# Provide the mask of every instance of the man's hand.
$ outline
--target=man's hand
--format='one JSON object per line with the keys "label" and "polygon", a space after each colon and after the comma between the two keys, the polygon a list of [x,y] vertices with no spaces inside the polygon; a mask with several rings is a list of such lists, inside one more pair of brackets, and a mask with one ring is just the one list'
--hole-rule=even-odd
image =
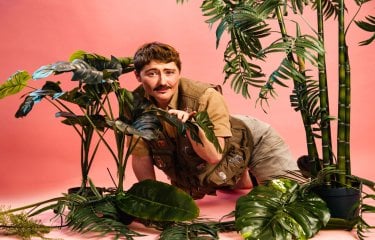
{"label": "man's hand", "polygon": [[185,122],[195,115],[196,113],[196,111],[188,112],[181,110],[172,109],[168,110],[168,113],[176,116],[180,121],[184,123]]}

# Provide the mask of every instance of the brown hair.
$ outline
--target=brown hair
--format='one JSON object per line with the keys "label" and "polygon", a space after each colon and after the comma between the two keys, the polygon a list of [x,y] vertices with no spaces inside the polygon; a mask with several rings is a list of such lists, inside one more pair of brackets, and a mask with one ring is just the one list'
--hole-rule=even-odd
{"label": "brown hair", "polygon": [[157,42],[150,42],[152,43],[147,43],[141,46],[136,52],[133,58],[134,65],[135,67],[135,71],[139,73],[145,65],[149,64],[153,60],[158,62],[167,63],[174,62],[181,72],[181,61],[178,52],[171,46],[163,43]]}

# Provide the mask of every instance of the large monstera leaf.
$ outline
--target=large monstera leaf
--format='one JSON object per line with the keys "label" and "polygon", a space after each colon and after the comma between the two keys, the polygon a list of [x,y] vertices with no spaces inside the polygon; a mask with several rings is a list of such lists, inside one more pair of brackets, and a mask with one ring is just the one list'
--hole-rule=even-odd
{"label": "large monstera leaf", "polygon": [[129,215],[142,219],[157,221],[184,221],[191,220],[199,216],[199,209],[192,197],[183,191],[176,187],[165,183],[152,180],[145,180],[135,184],[127,191],[123,193],[119,193],[116,198],[116,204],[119,208],[122,211]]}
{"label": "large monstera leaf", "polygon": [[324,226],[325,226],[330,218],[330,214],[325,202],[321,198],[314,194],[300,191],[300,186],[292,180],[286,179],[274,179],[264,186],[257,186],[247,195],[239,198],[236,205],[236,221],[235,219],[236,228],[240,231],[243,238],[248,240],[257,239],[307,239],[313,236]]}

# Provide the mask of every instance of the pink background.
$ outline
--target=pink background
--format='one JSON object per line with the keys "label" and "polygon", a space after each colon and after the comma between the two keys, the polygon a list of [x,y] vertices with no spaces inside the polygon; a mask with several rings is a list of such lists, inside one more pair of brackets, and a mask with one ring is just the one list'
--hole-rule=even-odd
{"label": "pink background", "polygon": [[[219,84],[223,84],[223,55],[226,39],[222,40],[220,47],[215,49],[215,28],[210,29],[204,21],[200,8],[200,1],[190,1],[183,5],[177,5],[175,0],[156,1],[152,0],[63,0],[0,0],[0,54],[0,81],[3,82],[17,70],[23,69],[32,72],[42,65],[68,59],[73,52],[80,49],[106,56],[132,56],[138,46],[149,41],[159,41],[169,43],[180,51],[183,64],[182,75],[194,79]],[[41,102],[25,119],[16,119],[14,115],[21,101],[19,94],[0,100],[0,205],[17,205],[27,199],[43,200],[43,196],[65,192],[67,188],[80,185],[79,146],[79,138],[71,128],[62,124],[54,117],[55,109],[48,102]],[[349,31],[350,35],[352,72],[352,170],[354,174],[374,180],[373,149],[375,145],[373,119],[375,115],[373,104],[373,72],[375,64],[374,45],[363,47],[356,46],[359,41],[367,39],[370,35],[356,30],[355,26]],[[303,128],[298,114],[292,110],[289,103],[289,96],[291,89],[279,89],[277,100],[270,100],[270,106],[266,115],[259,106],[254,107],[258,91],[252,91],[252,99],[247,100],[232,91],[228,82],[224,87],[224,94],[228,102],[231,112],[251,115],[272,124],[287,142],[296,158],[306,152]],[[104,147],[100,149],[90,175],[97,186],[113,186],[107,171],[108,167],[115,176],[115,164]],[[330,93],[333,97],[337,95],[334,81],[337,77],[336,50],[336,24],[326,26],[326,39],[331,40],[328,44],[331,48],[327,51],[330,83]],[[122,85],[133,89],[137,83],[132,73],[121,77]],[[130,186],[136,181],[130,167],[127,170],[125,188]],[[266,72],[273,69],[278,63],[269,58],[266,62]],[[331,98],[332,115],[336,115],[336,98]],[[33,86],[40,87],[44,82],[31,82]],[[370,10],[361,12],[361,16],[370,15]],[[68,73],[61,81],[70,82]],[[373,4],[366,9],[375,9]],[[166,179],[160,174],[161,179]]]}

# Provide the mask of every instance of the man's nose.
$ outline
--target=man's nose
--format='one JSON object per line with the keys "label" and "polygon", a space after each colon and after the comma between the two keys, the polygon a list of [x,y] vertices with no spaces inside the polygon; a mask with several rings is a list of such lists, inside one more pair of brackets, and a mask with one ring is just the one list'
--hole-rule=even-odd
{"label": "man's nose", "polygon": [[165,85],[167,82],[167,76],[165,74],[161,73],[159,76],[159,80],[161,85]]}

